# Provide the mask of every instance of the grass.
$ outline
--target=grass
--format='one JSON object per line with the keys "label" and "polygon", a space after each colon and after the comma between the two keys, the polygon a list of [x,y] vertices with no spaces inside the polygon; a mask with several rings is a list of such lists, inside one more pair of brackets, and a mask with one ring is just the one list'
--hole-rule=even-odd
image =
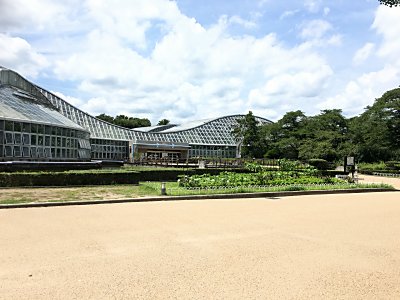
{"label": "grass", "polygon": [[[99,200],[133,198],[148,196],[157,196],[161,195],[161,182],[142,182],[138,185],[123,185],[101,186],[73,187],[47,188],[6,188],[0,189],[0,204],[12,204],[38,202],[57,202],[87,200]],[[188,189],[183,187],[179,187],[177,182],[166,182],[167,195],[173,196],[213,194],[226,194],[252,192],[273,192],[284,191],[317,190],[349,189],[360,188],[379,188],[394,189],[390,186],[385,184],[348,184],[348,183],[329,185],[295,185],[263,187],[243,187],[231,188],[197,189]]]}

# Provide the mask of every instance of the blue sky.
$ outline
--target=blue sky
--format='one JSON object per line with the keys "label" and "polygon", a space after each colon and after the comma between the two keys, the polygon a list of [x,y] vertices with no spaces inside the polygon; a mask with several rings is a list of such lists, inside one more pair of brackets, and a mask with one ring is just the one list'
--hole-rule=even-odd
{"label": "blue sky", "polygon": [[0,0],[0,65],[13,69],[42,87],[56,93],[81,109],[95,115],[102,113],[113,115],[121,114],[148,118],[154,123],[165,117],[175,123],[230,114],[245,113],[251,110],[257,115],[274,120],[280,119],[285,112],[299,109],[309,115],[318,114],[322,109],[341,108],[346,116],[355,116],[384,92],[400,85],[400,8],[380,7],[378,0],[337,1],[319,0],[291,0],[283,1],[261,0],[179,0],[175,1],[163,0],[74,0],[62,1],[40,0]]}

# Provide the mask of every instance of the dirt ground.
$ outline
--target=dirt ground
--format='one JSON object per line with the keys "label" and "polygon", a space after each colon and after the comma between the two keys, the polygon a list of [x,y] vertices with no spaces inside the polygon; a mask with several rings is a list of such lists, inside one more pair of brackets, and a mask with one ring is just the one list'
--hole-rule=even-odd
{"label": "dirt ground", "polygon": [[250,199],[155,202],[104,205],[0,210],[0,299],[400,299],[400,192],[375,193]]}

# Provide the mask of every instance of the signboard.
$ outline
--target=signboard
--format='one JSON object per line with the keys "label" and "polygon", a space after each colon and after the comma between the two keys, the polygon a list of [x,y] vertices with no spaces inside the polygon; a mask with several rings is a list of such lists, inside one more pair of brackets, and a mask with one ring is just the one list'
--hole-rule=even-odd
{"label": "signboard", "polygon": [[347,157],[347,165],[350,166],[354,166],[355,165],[354,162],[354,157]]}

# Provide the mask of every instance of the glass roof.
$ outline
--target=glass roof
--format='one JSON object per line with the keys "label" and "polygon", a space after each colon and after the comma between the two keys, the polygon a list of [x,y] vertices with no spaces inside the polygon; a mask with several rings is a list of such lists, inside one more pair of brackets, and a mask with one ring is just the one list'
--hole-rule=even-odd
{"label": "glass roof", "polygon": [[17,121],[39,123],[55,125],[63,127],[67,127],[82,130],[84,129],[67,118],[54,109],[50,104],[46,105],[40,102],[38,102],[35,96],[27,94],[23,91],[14,87],[8,86],[0,85],[0,118],[8,119]]}

